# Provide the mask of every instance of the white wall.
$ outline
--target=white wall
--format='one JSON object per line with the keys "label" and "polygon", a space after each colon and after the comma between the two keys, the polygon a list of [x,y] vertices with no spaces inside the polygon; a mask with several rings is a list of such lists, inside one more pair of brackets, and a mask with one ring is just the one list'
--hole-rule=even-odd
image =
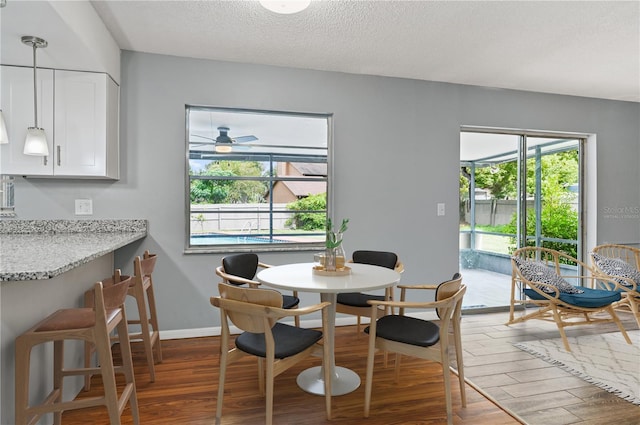
{"label": "white wall", "polygon": [[[345,237],[345,250],[372,249],[396,251],[405,264],[403,283],[434,283],[449,277],[458,269],[458,221],[459,133],[461,125],[597,133],[598,201],[588,214],[597,214],[597,241],[639,242],[640,238],[640,219],[607,217],[603,209],[617,206],[640,207],[640,104],[421,81],[229,63],[128,52],[122,53],[121,118],[121,180],[117,182],[17,179],[15,199],[18,218],[73,218],[74,198],[93,198],[95,218],[148,218],[149,235],[144,242],[116,253],[116,263],[130,273],[132,257],[147,248],[160,255],[154,279],[161,330],[194,329],[219,325],[218,311],[209,305],[209,297],[216,294],[217,277],[213,274],[223,255],[184,255],[185,133],[184,104],[190,104],[334,114],[334,170],[336,219],[350,217],[350,228]],[[260,259],[271,264],[312,260],[312,252],[263,254]],[[446,203],[447,216],[436,217],[436,203]],[[316,295],[304,296],[303,303],[317,302]]]}

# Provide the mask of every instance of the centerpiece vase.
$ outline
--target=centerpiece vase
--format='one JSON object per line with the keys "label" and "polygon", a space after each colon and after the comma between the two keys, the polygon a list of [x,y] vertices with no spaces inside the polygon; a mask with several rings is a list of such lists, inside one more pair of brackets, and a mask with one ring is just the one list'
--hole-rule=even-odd
{"label": "centerpiece vase", "polygon": [[335,239],[338,244],[337,246],[330,248],[326,248],[325,253],[325,271],[333,271],[340,270],[344,269],[345,263],[345,252],[342,246],[342,234],[337,232]]}
{"label": "centerpiece vase", "polygon": [[336,269],[336,255],[335,248],[326,248],[325,253],[324,263],[324,267],[326,271],[335,271]]}

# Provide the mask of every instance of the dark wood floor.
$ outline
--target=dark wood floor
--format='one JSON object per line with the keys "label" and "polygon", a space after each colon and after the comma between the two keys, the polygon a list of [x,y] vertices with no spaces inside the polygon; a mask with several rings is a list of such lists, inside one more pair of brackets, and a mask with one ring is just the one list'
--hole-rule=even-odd
{"label": "dark wood floor", "polygon": [[[405,424],[445,424],[446,420],[442,374],[439,364],[404,357],[400,383],[393,382],[393,367],[383,368],[383,356],[378,354],[374,378],[371,414],[369,419],[363,419],[364,386],[349,394],[333,398],[332,421],[327,421],[324,414],[324,398],[303,392],[296,384],[296,375],[307,367],[321,364],[320,358],[310,358],[277,377],[274,401],[274,423],[303,425],[320,424],[357,424],[380,425]],[[218,359],[219,337],[200,338],[163,341],[163,363],[156,365],[156,383],[151,383],[141,347],[137,344],[133,346],[140,415],[142,424],[164,425],[189,424],[214,424],[218,382]],[[252,357],[230,366],[226,380],[222,424],[252,425],[264,423],[265,405],[257,390],[257,364]],[[467,385],[467,408],[461,408],[456,376],[452,375],[454,424],[492,425],[515,424],[519,422]],[[354,326],[337,327],[336,336],[336,363],[353,369],[363,378],[365,374],[367,342],[365,335],[357,335]],[[66,425],[108,424],[108,417],[104,407],[65,412],[62,422]],[[97,395],[102,388],[99,377],[93,377],[91,392],[80,395]],[[122,417],[122,424],[132,424],[132,419],[128,407]]]}

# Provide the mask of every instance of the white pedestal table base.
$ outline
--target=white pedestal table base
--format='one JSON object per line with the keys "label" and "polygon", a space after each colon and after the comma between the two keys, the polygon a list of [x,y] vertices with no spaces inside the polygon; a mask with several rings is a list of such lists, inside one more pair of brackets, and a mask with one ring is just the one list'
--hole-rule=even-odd
{"label": "white pedestal table base", "polygon": [[[344,367],[336,366],[332,375],[331,390],[331,396],[338,396],[347,394],[356,390],[360,385],[361,381],[359,375],[350,369]],[[325,395],[323,374],[324,372],[322,366],[316,366],[305,370],[298,375],[297,380],[298,386],[307,392],[317,395]]]}

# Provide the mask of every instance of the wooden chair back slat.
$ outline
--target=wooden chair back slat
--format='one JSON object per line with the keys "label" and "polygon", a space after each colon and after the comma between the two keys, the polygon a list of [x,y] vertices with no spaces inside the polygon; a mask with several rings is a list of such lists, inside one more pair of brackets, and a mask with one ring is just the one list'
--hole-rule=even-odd
{"label": "wooden chair back slat", "polygon": [[[256,304],[268,307],[282,308],[282,295],[277,291],[269,289],[258,289],[242,287],[221,283],[217,286],[221,297],[220,306],[224,311],[235,326],[244,331],[255,333],[265,333],[267,326],[271,327],[275,324],[275,320],[271,319],[265,321],[265,310],[255,306]],[[225,303],[225,300],[239,301],[245,303],[249,303],[254,304]]]}

